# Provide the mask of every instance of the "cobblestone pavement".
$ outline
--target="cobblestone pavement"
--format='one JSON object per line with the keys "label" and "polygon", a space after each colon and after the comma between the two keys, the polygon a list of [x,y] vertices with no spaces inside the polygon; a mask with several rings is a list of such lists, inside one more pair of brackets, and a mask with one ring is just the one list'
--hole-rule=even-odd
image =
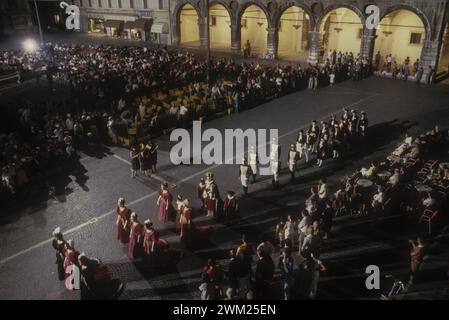
{"label": "cobblestone pavement", "polygon": [[[370,78],[358,82],[347,81],[338,85],[313,91],[303,91],[280,98],[253,109],[203,124],[203,129],[216,128],[222,131],[226,128],[279,129],[280,141],[284,147],[282,158],[285,169],[287,145],[294,140],[299,129],[309,124],[312,119],[320,120],[347,107],[366,111],[370,122],[370,134],[362,151],[338,162],[327,160],[322,168],[300,164],[298,180],[291,184],[285,171],[281,176],[281,190],[272,191],[269,177],[263,177],[249,187],[250,196],[241,200],[240,218],[235,226],[227,227],[203,217],[198,218],[198,224],[213,226],[213,235],[195,250],[186,250],[180,243],[173,224],[162,224],[157,221],[156,196],[161,179],[173,184],[172,193],[189,197],[197,208],[196,185],[206,171],[213,171],[222,195],[228,190],[240,191],[237,165],[205,165],[175,166],[170,163],[169,150],[171,143],[167,137],[158,138],[161,148],[157,178],[130,178],[128,152],[124,149],[116,147],[105,149],[101,157],[82,156],[81,163],[86,172],[81,176],[73,175],[62,181],[55,179],[56,195],[37,201],[22,199],[28,203],[23,210],[8,213],[0,222],[0,299],[79,299],[78,293],[70,292],[57,280],[54,252],[49,241],[52,230],[57,226],[66,231],[66,239],[74,239],[77,248],[106,262],[127,285],[122,299],[188,299],[199,298],[197,289],[200,279],[200,271],[209,257],[214,257],[225,264],[227,249],[236,246],[243,232],[255,239],[262,235],[273,236],[277,218],[290,212],[296,213],[299,206],[309,194],[310,186],[326,175],[332,191],[342,177],[376,158],[380,158],[395,147],[400,137],[406,130],[414,134],[422,132],[437,124],[443,127],[449,127],[449,86],[442,84],[430,87],[386,79]],[[408,239],[425,231],[425,225],[420,226],[412,219],[405,221],[396,217],[384,218],[357,218],[341,217],[336,219],[332,237],[324,244],[322,257],[329,271],[321,277],[318,298],[368,298],[378,295],[364,290],[364,269],[369,264],[378,264],[384,272],[406,277],[408,272]],[[165,270],[145,270],[127,258],[127,249],[116,241],[114,204],[123,195],[132,209],[139,214],[141,220],[152,218],[163,237],[174,247],[185,250],[185,256],[179,263]],[[32,84],[18,93],[23,96],[34,89]],[[2,96],[0,102],[7,103],[12,97]]]}

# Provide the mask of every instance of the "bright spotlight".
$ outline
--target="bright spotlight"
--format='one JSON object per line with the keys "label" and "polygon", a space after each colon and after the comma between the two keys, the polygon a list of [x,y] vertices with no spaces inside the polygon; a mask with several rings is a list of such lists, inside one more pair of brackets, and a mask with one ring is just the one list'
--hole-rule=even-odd
{"label": "bright spotlight", "polygon": [[38,46],[35,40],[31,39],[26,39],[23,44],[24,50],[28,52],[32,52],[36,51]]}

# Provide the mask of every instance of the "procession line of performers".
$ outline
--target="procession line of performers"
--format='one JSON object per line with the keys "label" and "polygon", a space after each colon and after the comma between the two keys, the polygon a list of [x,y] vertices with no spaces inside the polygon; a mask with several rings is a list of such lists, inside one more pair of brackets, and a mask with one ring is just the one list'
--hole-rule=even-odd
{"label": "procession line of performers", "polygon": [[[297,136],[295,143],[291,144],[288,153],[287,164],[291,181],[295,179],[295,174],[298,168],[298,161],[305,158],[305,163],[309,163],[312,154],[316,155],[317,165],[321,167],[324,160],[328,158],[339,159],[344,151],[350,148],[357,139],[366,137],[368,125],[368,120],[364,111],[360,112],[360,118],[356,110],[349,110],[345,108],[339,121],[334,114],[329,122],[322,121],[318,126],[317,120],[313,120],[307,131],[300,130]],[[248,184],[251,177],[251,182],[255,183],[259,163],[257,153],[255,146],[251,146],[247,157],[243,158],[239,170],[239,177],[242,187],[244,196],[248,194]],[[273,188],[279,187],[279,180],[281,148],[276,138],[273,138],[270,149],[270,168],[272,176],[272,184]]]}
{"label": "procession line of performers", "polygon": [[[75,248],[73,240],[65,240],[60,228],[58,226],[52,233],[53,238],[52,245],[56,252],[56,260],[58,279],[65,282],[66,288],[70,290],[80,289],[81,293],[81,299],[117,299],[123,291],[125,285],[118,279],[114,279],[112,270],[98,259],[89,257],[84,253],[80,253]],[[79,279],[75,279],[76,275],[75,270],[75,266],[79,271]]]}

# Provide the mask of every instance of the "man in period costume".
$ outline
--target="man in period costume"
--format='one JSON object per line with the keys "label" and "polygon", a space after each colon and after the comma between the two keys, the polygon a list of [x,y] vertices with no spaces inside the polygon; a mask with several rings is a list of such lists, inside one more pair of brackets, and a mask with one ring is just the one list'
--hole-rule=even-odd
{"label": "man in period costume", "polygon": [[307,135],[307,143],[309,150],[309,152],[316,153],[317,147],[317,143],[320,131],[320,130],[315,120],[313,120],[308,130]]}
{"label": "man in period costume", "polygon": [[368,120],[364,111],[361,112],[361,117],[359,123],[359,134],[363,137],[365,137],[366,131],[368,127]]}
{"label": "man in period costume", "polygon": [[258,170],[258,158],[257,151],[255,147],[256,146],[251,146],[248,156],[248,160],[252,175],[252,183],[254,183],[256,179],[256,175]]}
{"label": "man in period costume", "polygon": [[206,186],[204,178],[202,178],[201,177],[200,182],[197,187],[197,191],[198,199],[200,199],[202,204],[201,209],[202,210],[204,211],[206,207],[205,208],[206,192]]}
{"label": "man in period costume", "polygon": [[350,123],[351,123],[352,131],[353,135],[356,136],[358,132],[358,118],[357,111],[355,110],[351,110],[351,114]]}
{"label": "man in period costume", "polygon": [[243,191],[244,196],[246,196],[248,192],[248,184],[249,178],[251,175],[251,168],[248,166],[247,161],[244,157],[242,160],[242,162],[239,168],[239,178],[242,185]]}
{"label": "man in period costume", "polygon": [[290,181],[293,181],[295,177],[296,165],[297,161],[299,160],[299,156],[295,146],[294,144],[291,144],[288,156],[288,162],[287,160],[289,171],[291,176]]}
{"label": "man in period costume", "polygon": [[307,142],[307,138],[303,130],[300,130],[297,137],[296,145],[296,149],[299,154],[299,159],[302,159],[303,155],[305,156],[305,162],[308,163],[309,159],[308,153]]}
{"label": "man in period costume", "polygon": [[213,174],[209,172],[206,176],[206,182],[205,180],[206,187],[205,191],[206,191],[206,201],[207,216],[210,217],[215,217],[217,212],[217,200],[219,197],[219,192],[218,187],[215,182]]}

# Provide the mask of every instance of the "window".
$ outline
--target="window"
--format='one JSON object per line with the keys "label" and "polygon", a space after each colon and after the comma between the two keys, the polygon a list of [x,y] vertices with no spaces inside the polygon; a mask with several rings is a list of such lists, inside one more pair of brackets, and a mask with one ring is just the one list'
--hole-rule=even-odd
{"label": "window", "polygon": [[8,8],[11,9],[17,9],[18,7],[16,0],[8,0]]}
{"label": "window", "polygon": [[102,0],[98,0],[98,7],[101,8],[102,8]]}
{"label": "window", "polygon": [[143,0],[143,5],[144,9],[148,9],[148,0]]}
{"label": "window", "polygon": [[216,26],[217,24],[217,18],[214,16],[211,17],[210,25],[212,26]]}
{"label": "window", "polygon": [[422,35],[421,33],[413,33],[412,31],[410,38],[410,44],[419,44],[421,43],[421,39]]}
{"label": "window", "polygon": [[163,9],[164,5],[163,4],[163,0],[159,0],[159,8],[160,10]]}
{"label": "window", "polygon": [[134,0],[130,0],[130,8],[134,8]]}
{"label": "window", "polygon": [[108,7],[111,8],[112,8],[112,5],[111,0],[108,0]]}
{"label": "window", "polygon": [[90,0],[88,0],[88,3],[89,7],[92,7],[92,1]]}
{"label": "window", "polygon": [[81,7],[85,6],[83,4],[83,0],[79,0],[80,7]]}
{"label": "window", "polygon": [[122,8],[122,1],[120,0],[118,0],[118,8]]}
{"label": "window", "polygon": [[241,27],[243,28],[247,28],[247,19],[242,19],[241,22]]}

